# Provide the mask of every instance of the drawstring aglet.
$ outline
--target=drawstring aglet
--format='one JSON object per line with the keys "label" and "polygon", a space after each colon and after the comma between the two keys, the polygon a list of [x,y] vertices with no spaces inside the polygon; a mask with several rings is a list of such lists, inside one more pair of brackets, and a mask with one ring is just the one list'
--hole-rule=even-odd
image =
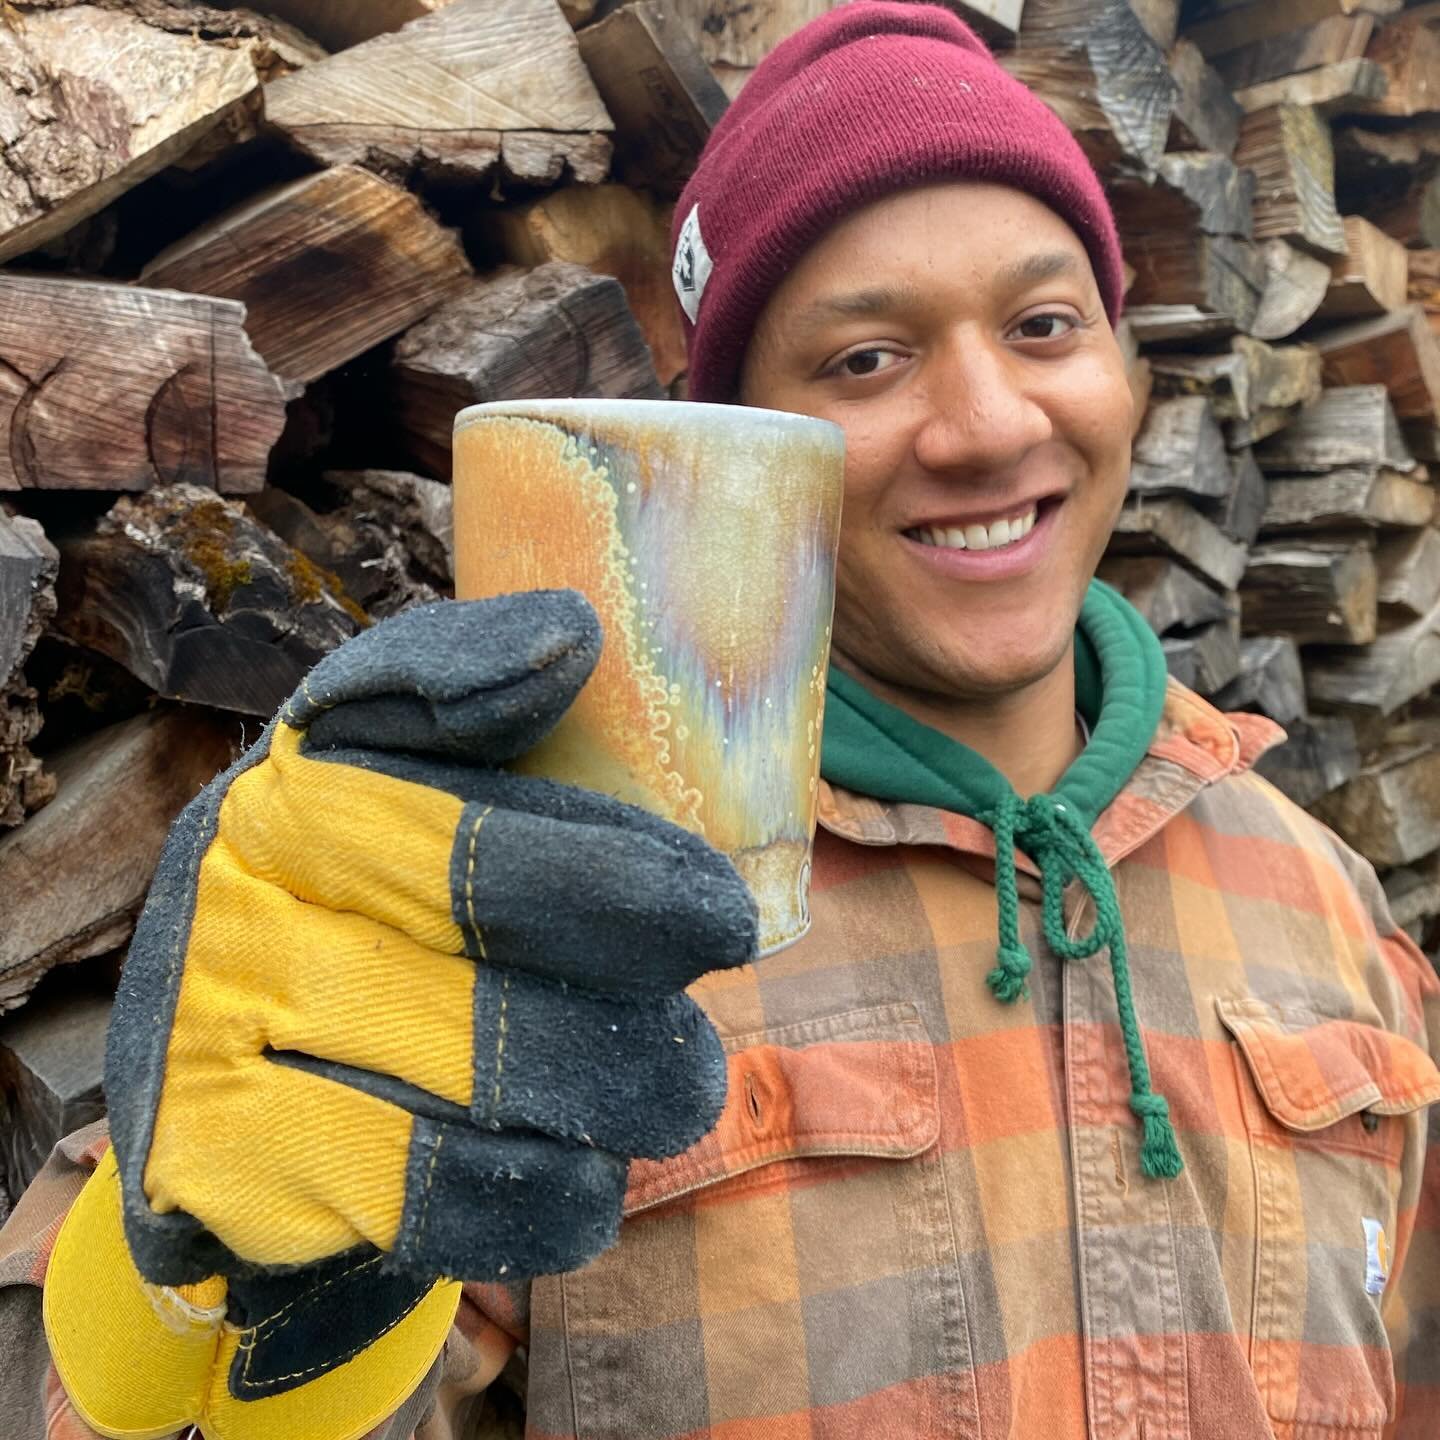
{"label": "drawstring aglet", "polygon": [[1023,945],[1002,944],[997,951],[997,965],[987,976],[987,984],[995,996],[1004,1003],[1012,1003],[1029,996],[1028,977],[1032,967],[1031,957]]}
{"label": "drawstring aglet", "polygon": [[1141,1151],[1141,1168],[1149,1178],[1175,1178],[1183,1171],[1183,1162],[1169,1114],[1168,1104],[1164,1096],[1152,1093],[1134,1093],[1130,1098],[1130,1108],[1142,1121],[1143,1137]]}

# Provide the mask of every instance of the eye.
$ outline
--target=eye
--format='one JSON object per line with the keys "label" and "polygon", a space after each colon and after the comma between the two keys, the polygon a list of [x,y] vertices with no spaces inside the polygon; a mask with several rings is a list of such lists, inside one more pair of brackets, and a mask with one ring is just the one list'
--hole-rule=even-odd
{"label": "eye", "polygon": [[1021,339],[1043,341],[1060,339],[1076,328],[1076,323],[1072,317],[1060,312],[1042,312],[1027,317],[1020,321],[1011,333]]}
{"label": "eye", "polygon": [[827,374],[857,378],[864,378],[894,368],[894,365],[903,361],[904,357],[892,351],[874,347],[852,351],[838,360],[828,369]]}

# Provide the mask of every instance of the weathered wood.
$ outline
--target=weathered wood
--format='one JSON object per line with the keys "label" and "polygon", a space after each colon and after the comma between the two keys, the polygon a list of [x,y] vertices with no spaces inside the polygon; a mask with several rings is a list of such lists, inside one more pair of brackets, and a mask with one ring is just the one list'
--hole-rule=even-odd
{"label": "weathered wood", "polygon": [[413,195],[355,166],[341,166],[281,185],[231,211],[156,257],[141,273],[141,282],[150,286],[226,297],[244,302],[247,334],[272,372],[294,387],[317,378],[412,325],[464,284],[473,272],[455,235],[432,219]]}
{"label": "weathered wood", "polygon": [[106,1032],[113,1003],[106,993],[82,993],[39,996],[20,1012],[0,1022],[0,1182],[17,1196],[27,1187],[59,1139],[105,1115],[103,1088]]}
{"label": "weathered wood", "polygon": [[284,425],[284,394],[245,335],[243,306],[232,300],[68,279],[0,273],[0,490],[31,489],[143,490],[154,484],[180,480],[233,492],[257,489],[263,482],[268,454]]}
{"label": "weathered wood", "polygon": [[294,31],[249,11],[157,0],[102,5],[55,0],[43,5],[8,4],[0,41],[0,262],[37,248],[103,209],[121,194],[168,165],[252,100],[263,78],[324,54]]}
{"label": "weathered wood", "polygon": [[1176,630],[1189,631],[1225,619],[1231,614],[1230,598],[1215,589],[1177,561],[1159,556],[1129,556],[1107,555],[1098,569],[1099,578],[1120,591],[1157,633],[1163,635]]}
{"label": "weathered wood", "polygon": [[1368,544],[1339,540],[1327,542],[1308,536],[1303,543],[1276,540],[1253,547],[1239,590],[1243,629],[1250,635],[1281,634],[1291,636],[1297,643],[1365,645],[1375,638],[1377,627],[1377,582],[1374,555]]}
{"label": "weathered wood", "polygon": [[1392,470],[1361,466],[1338,469],[1299,479],[1271,479],[1267,487],[1267,502],[1260,527],[1266,533],[1303,531],[1310,527],[1363,526],[1370,528],[1412,528],[1429,524],[1435,512],[1435,491],[1431,485]]}
{"label": "weathered wood", "polygon": [[671,200],[677,197],[693,170],[704,143],[729,102],[690,32],[654,0],[634,0],[578,34],[581,54],[615,126],[616,161],[622,178],[630,185],[647,186]]}
{"label": "weathered wood", "polygon": [[1385,873],[1382,878],[1387,904],[1395,923],[1419,943],[1423,940],[1425,928],[1440,911],[1440,853],[1425,858],[1413,866],[1398,867]]}
{"label": "weathered wood", "polygon": [[1208,400],[1202,396],[1176,398],[1152,403],[1133,445],[1130,492],[1139,495],[1185,494],[1193,497],[1219,500],[1231,491],[1233,480],[1223,436]]}
{"label": "weathered wood", "polygon": [[1139,343],[1128,320],[1122,317],[1114,330],[1124,358],[1127,379],[1132,399],[1131,439],[1144,422],[1153,389],[1153,377],[1149,360],[1140,352]]}
{"label": "weathered wood", "polygon": [[1158,232],[1171,231],[1183,232],[1186,239],[1196,229],[1207,235],[1249,238],[1253,231],[1254,176],[1221,153],[1193,151],[1162,155],[1152,182],[1147,184],[1134,177],[1121,178],[1109,187],[1109,194],[1127,258],[1134,265],[1133,248],[1158,239]]}
{"label": "weathered wood", "polygon": [[394,34],[383,34],[270,84],[266,92],[266,122],[306,154],[324,164],[358,163],[397,179],[417,169],[436,177],[474,183],[494,178],[543,185],[559,180],[567,167],[582,183],[602,180],[609,166],[611,119],[582,61],[575,34],[553,0],[456,0]]}
{"label": "weathered wood", "polygon": [[43,975],[54,966],[103,954],[127,942],[172,821],[198,790],[234,759],[235,724],[195,711],[163,707],[68,746],[52,759],[60,789],[56,799],[21,827],[0,839],[0,891],[5,897],[5,924],[0,927],[0,1013],[19,1005]]}
{"label": "weathered wood", "polygon": [[1250,333],[1259,340],[1274,341],[1290,337],[1312,318],[1323,301],[1329,287],[1331,272],[1329,262],[1303,252],[1283,239],[1271,239],[1261,246],[1261,255],[1266,267],[1266,281],[1258,310],[1249,328]]}
{"label": "weathered wood", "polygon": [[1129,296],[1136,305],[1194,305],[1203,311],[1224,317],[1234,329],[1249,329],[1258,313],[1268,276],[1262,254],[1247,240],[1226,236],[1187,233],[1183,230],[1158,230],[1146,235],[1128,238],[1125,255],[1136,271],[1136,279]]}
{"label": "weathered wood", "polygon": [[1272,346],[1248,336],[1234,336],[1226,352],[1169,352],[1149,356],[1158,394],[1165,395],[1203,395],[1210,399],[1217,420],[1248,420],[1255,411],[1295,406],[1315,399],[1321,389],[1320,354],[1309,345]]}
{"label": "weathered wood", "polygon": [[338,51],[399,29],[410,21],[421,18],[449,4],[451,0],[352,0],[263,0],[263,9],[290,23],[331,51]]}
{"label": "weathered wood", "polygon": [[55,781],[29,747],[44,725],[35,692],[21,670],[55,611],[54,581],[59,557],[36,520],[10,515],[0,507],[0,831],[18,825],[55,795]]}
{"label": "weathered wood", "polygon": [[1376,24],[1374,15],[1362,12],[1350,16],[1336,15],[1249,43],[1221,54],[1211,54],[1210,61],[1231,88],[1239,89],[1324,66],[1363,57]]}
{"label": "weathered wood", "polygon": [[1379,542],[1376,553],[1377,595],[1383,620],[1390,623],[1406,623],[1427,613],[1440,601],[1440,533],[1429,525],[1410,533],[1384,537]]}
{"label": "weathered wood", "polygon": [[1361,647],[1329,647],[1312,652],[1306,681],[1312,701],[1325,706],[1389,715],[1440,682],[1440,608],[1435,608],[1408,624],[1381,632],[1371,644]]}
{"label": "weathered wood", "polygon": [[1228,156],[1233,153],[1243,113],[1224,81],[1207,62],[1199,49],[1186,37],[1177,41],[1169,55],[1169,66],[1178,91],[1174,104],[1169,142],[1170,149],[1198,149]]}
{"label": "weathered wood", "polygon": [[1353,720],[1346,716],[1313,716],[1287,724],[1287,741],[1261,755],[1255,766],[1256,772],[1273,784],[1298,805],[1308,807],[1358,771],[1360,758]]}
{"label": "weathered wood", "polygon": [[1241,639],[1239,674],[1212,697],[1217,706],[1226,711],[1249,711],[1263,714],[1284,726],[1306,715],[1304,679],[1298,646],[1289,636],[1262,636]]}
{"label": "weathered wood", "polygon": [[1383,69],[1367,58],[1357,58],[1237,90],[1233,96],[1244,112],[1250,114],[1284,104],[1304,106],[1325,117],[1368,113],[1373,104],[1385,94],[1387,82]]}
{"label": "weathered wood", "polygon": [[1329,129],[1324,119],[1308,106],[1282,103],[1248,114],[1242,123],[1234,157],[1237,164],[1254,170],[1257,184],[1254,212],[1254,232],[1256,240],[1283,239],[1328,260],[1344,253],[1345,238],[1334,198],[1334,159]]}
{"label": "weathered wood", "polygon": [[1168,673],[1179,682],[1202,696],[1211,696],[1233,680],[1240,670],[1239,642],[1233,622],[1229,619],[1206,626],[1192,635],[1161,638]]}
{"label": "weathered wood", "polygon": [[1401,16],[1377,28],[1366,50],[1366,58],[1381,70],[1387,81],[1385,91],[1366,107],[1366,113],[1391,117],[1406,118],[1440,109],[1440,37],[1430,25],[1418,19]]}
{"label": "weathered wood", "polygon": [[1230,492],[1211,511],[1211,516],[1226,536],[1245,546],[1252,544],[1259,532],[1268,500],[1266,481],[1249,447],[1232,454],[1230,461],[1233,477]]}
{"label": "weathered wood", "polygon": [[1329,287],[1317,313],[1318,318],[1329,320],[1356,319],[1378,315],[1401,307],[1406,303],[1408,278],[1407,253],[1404,246],[1360,216],[1350,215],[1342,220],[1348,253],[1334,262]]}
{"label": "weathered wood", "polygon": [[686,346],[671,276],[668,211],[649,197],[621,185],[569,186],[524,206],[496,214],[493,222],[508,259],[529,269],[551,261],[566,261],[618,280],[649,348],[660,383],[666,386],[687,367]]}
{"label": "weathered wood", "polygon": [[1440,721],[1429,717],[1396,727],[1383,749],[1367,759],[1359,773],[1318,802],[1315,808],[1317,816],[1374,864],[1383,866],[1408,865],[1440,848]]}
{"label": "weathered wood", "polygon": [[1300,28],[1316,25],[1332,18],[1365,14],[1376,17],[1399,12],[1404,0],[1284,0],[1283,5],[1271,0],[1241,0],[1241,3],[1204,6],[1205,18],[1187,23],[1186,36],[1205,56],[1217,56],[1247,47],[1252,47]]}
{"label": "weathered wood", "polygon": [[1317,336],[1314,342],[1322,357],[1324,382],[1330,386],[1356,386],[1382,384],[1387,388],[1397,419],[1435,421],[1440,418],[1440,342],[1430,329],[1421,306],[1411,305],[1372,320],[1364,320]]}
{"label": "weathered wood", "polygon": [[1148,357],[1154,379],[1153,384],[1156,395],[1161,397],[1193,395],[1206,397],[1211,404],[1215,417],[1220,420],[1242,418],[1249,415],[1249,371],[1243,357],[1232,350],[1215,352],[1155,352]]}
{"label": "weathered wood", "polygon": [[1336,127],[1335,141],[1337,201],[1348,211],[1363,215],[1384,232],[1407,246],[1440,246],[1440,118],[1421,115],[1398,129],[1382,120],[1367,123],[1363,120]]}
{"label": "weathered wood", "polygon": [[1343,466],[1385,467],[1408,472],[1416,463],[1405,447],[1385,385],[1371,384],[1325,388],[1311,405],[1304,406],[1289,425],[1257,446],[1256,458],[1267,472],[1319,472]]}
{"label": "weathered wood", "polygon": [[528,272],[509,270],[473,285],[402,336],[396,347],[393,370],[397,421],[422,468],[434,476],[449,477],[454,414],[467,405],[502,399],[565,397],[663,398],[650,354],[618,282],[571,264],[556,261]]}
{"label": "weathered wood", "polygon": [[1183,343],[1226,336],[1234,333],[1234,321],[1230,317],[1207,312],[1194,305],[1181,304],[1177,305],[1137,305],[1127,308],[1126,317],[1139,343],[1143,346],[1178,342]]}
{"label": "weathered wood", "polygon": [[1276,408],[1310,403],[1319,397],[1322,388],[1321,357],[1314,347],[1308,344],[1272,345],[1252,336],[1235,336],[1231,342],[1231,350],[1244,359],[1249,379],[1248,394],[1252,409]]}
{"label": "weathered wood", "polygon": [[1161,554],[1178,558],[1222,590],[1234,590],[1245,570],[1246,548],[1228,539],[1219,528],[1179,498],[1157,499],[1136,498],[1126,503],[1117,519],[1110,545],[1112,554]]}
{"label": "weathered wood", "polygon": [[271,715],[322,655],[362,628],[368,621],[342,587],[245,514],[240,505],[193,486],[173,485],[117,501],[90,537],[62,542],[56,627],[69,638],[113,660],[161,696],[262,717]]}

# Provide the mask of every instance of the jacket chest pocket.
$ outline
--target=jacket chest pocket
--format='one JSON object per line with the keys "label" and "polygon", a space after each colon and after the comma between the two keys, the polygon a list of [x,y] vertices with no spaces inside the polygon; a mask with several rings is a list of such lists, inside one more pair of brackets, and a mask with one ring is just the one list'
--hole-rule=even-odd
{"label": "jacket chest pocket", "polygon": [[[937,1142],[939,1125],[934,1054],[915,1006],[898,1003],[730,1038],[728,1103],[715,1132],[672,1161],[633,1164],[620,1244],[586,1269],[553,1282],[565,1356],[531,1353],[532,1394],[564,1390],[574,1414],[529,1417],[534,1430],[604,1440],[724,1434],[810,1435],[809,1413],[839,1407],[847,1434],[873,1430],[916,1437],[972,1434],[967,1337]],[[568,1364],[570,1382],[537,1373],[547,1363]]]}
{"label": "jacket chest pocket", "polygon": [[1440,1097],[1440,1072],[1426,1053],[1408,1039],[1372,1025],[1268,1005],[1258,1000],[1222,998],[1216,1001],[1220,1019],[1235,1040],[1235,1062],[1255,1184],[1255,1260],[1250,1362],[1269,1416],[1304,1435],[1329,1429],[1353,1438],[1377,1436],[1394,1412],[1394,1378],[1381,1312],[1406,1151],[1423,1143],[1424,1108]]}

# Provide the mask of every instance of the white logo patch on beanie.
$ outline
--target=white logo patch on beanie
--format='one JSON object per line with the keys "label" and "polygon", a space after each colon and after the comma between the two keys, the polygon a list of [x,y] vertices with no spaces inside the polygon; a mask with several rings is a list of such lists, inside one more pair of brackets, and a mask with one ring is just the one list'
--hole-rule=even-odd
{"label": "white logo patch on beanie", "polygon": [[692,324],[697,323],[699,305],[713,268],[712,260],[701,233],[698,203],[690,211],[679,233],[672,270],[674,286],[682,307]]}

